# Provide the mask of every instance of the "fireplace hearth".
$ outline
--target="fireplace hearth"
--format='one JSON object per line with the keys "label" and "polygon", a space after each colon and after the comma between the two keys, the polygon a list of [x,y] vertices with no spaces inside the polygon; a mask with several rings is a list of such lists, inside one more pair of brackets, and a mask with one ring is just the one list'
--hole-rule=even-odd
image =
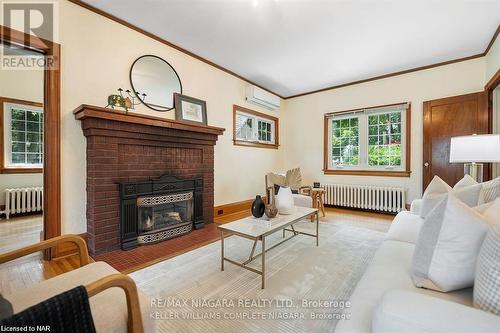
{"label": "fireplace hearth", "polygon": [[120,224],[121,248],[125,250],[141,245],[154,243],[189,233],[194,229],[204,228],[202,205],[203,201],[203,178],[186,179],[165,175],[158,179],[139,182],[129,182],[120,184],[121,211],[120,218]]}

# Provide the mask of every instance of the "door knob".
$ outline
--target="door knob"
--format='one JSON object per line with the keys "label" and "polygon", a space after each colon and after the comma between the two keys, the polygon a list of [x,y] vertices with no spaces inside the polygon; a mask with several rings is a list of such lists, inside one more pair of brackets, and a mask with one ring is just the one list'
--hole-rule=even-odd
{"label": "door knob", "polygon": [[424,165],[425,167],[429,167],[429,163],[427,162],[425,162]]}

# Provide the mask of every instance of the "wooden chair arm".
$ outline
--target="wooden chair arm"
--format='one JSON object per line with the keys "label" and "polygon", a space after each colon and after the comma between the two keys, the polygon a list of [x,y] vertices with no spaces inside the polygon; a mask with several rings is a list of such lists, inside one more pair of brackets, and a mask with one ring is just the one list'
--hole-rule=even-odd
{"label": "wooden chair arm", "polygon": [[107,289],[114,287],[119,287],[125,292],[127,304],[128,318],[127,326],[129,333],[143,333],[142,315],[141,314],[138,294],[135,282],[128,276],[121,274],[113,274],[98,280],[86,286],[87,292],[90,297],[94,296],[99,293]]}
{"label": "wooden chair arm", "polygon": [[65,242],[69,242],[74,243],[77,247],[79,252],[80,262],[80,267],[89,264],[90,260],[89,257],[86,243],[84,239],[77,235],[68,234],[46,240],[39,243],[28,246],[9,252],[0,255],[0,264],[31,254],[37,252],[51,248]]}

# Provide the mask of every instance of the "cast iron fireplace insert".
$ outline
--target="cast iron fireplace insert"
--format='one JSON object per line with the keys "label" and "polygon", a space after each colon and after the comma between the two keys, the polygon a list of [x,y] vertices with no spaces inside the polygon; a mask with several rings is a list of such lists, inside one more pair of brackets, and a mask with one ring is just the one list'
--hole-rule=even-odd
{"label": "cast iron fireplace insert", "polygon": [[121,249],[126,250],[142,245],[154,243],[176,237],[204,227],[203,214],[203,178],[183,179],[172,176],[165,175],[157,179],[138,182],[120,183],[120,196],[121,200],[120,223]]}

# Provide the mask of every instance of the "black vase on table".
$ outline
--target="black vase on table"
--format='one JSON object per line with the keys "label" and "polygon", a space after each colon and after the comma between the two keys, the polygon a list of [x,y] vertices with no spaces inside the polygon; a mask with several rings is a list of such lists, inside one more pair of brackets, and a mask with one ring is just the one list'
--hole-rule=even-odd
{"label": "black vase on table", "polygon": [[255,200],[253,202],[251,207],[252,215],[257,218],[259,218],[263,216],[265,211],[265,204],[260,195],[257,195]]}

